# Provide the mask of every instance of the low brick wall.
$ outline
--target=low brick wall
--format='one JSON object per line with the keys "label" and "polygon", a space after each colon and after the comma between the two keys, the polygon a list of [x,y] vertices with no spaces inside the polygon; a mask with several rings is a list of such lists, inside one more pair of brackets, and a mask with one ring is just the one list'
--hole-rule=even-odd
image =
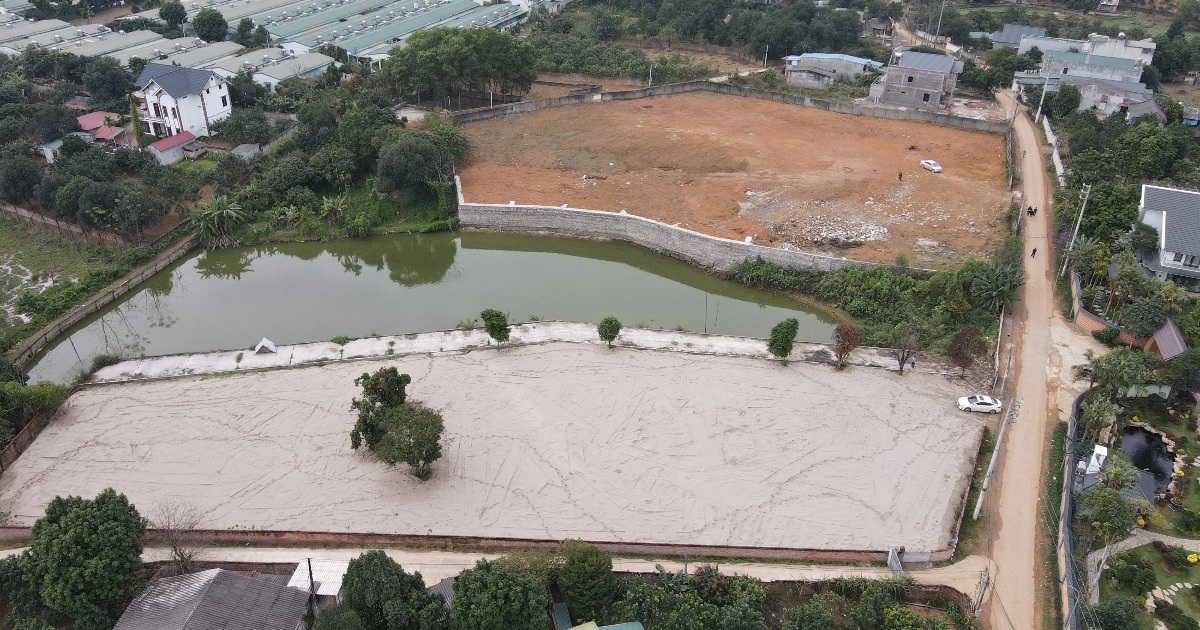
{"label": "low brick wall", "polygon": [[598,95],[585,94],[517,103],[464,111],[451,115],[456,123],[465,123],[518,113],[525,113],[547,108],[617,100],[629,100],[698,91],[702,91],[735,96],[757,98],[825,110],[830,112],[895,120],[907,120],[925,122],[969,130],[1005,134],[1012,122],[967,118],[941,113],[882,107],[816,99],[805,96],[702,80],[661,85],[648,88],[603,93]]}
{"label": "low brick wall", "polygon": [[876,264],[813,254],[714,237],[633,215],[553,206],[485,204],[469,203],[463,199],[461,181],[455,180],[459,191],[459,218],[461,227],[492,230],[573,235],[628,241],[715,272],[729,274],[744,261],[758,257],[783,266],[813,268],[828,271],[855,266],[876,266]]}
{"label": "low brick wall", "polygon": [[1113,328],[1119,331],[1117,342],[1123,345],[1145,348],[1152,339],[1135,335],[1124,328],[1104,318],[1094,314],[1087,310],[1083,304],[1080,296],[1081,288],[1081,280],[1077,273],[1072,272],[1072,295],[1074,316],[1073,321],[1082,328],[1090,333],[1102,331],[1108,328]]}

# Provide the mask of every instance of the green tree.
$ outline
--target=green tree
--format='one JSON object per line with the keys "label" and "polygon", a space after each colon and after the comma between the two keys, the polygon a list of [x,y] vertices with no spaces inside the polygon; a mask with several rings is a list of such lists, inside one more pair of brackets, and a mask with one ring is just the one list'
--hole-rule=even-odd
{"label": "green tree", "polygon": [[1081,416],[1082,428],[1085,436],[1098,437],[1101,431],[1120,410],[1116,404],[1105,398],[1096,397],[1081,404]]}
{"label": "green tree", "polygon": [[383,416],[384,410],[404,405],[407,397],[406,388],[412,381],[411,376],[407,374],[402,374],[393,366],[378,369],[373,373],[363,373],[353,382],[362,389],[362,397],[353,399],[351,405],[352,410],[358,411],[358,418],[351,434],[351,444],[353,449],[357,450],[363,441],[372,451],[387,431]]}
{"label": "green tree", "polygon": [[783,630],[836,630],[837,626],[836,620],[829,610],[818,602],[811,601],[800,608],[789,609],[785,612]]}
{"label": "green tree", "polygon": [[1111,453],[1107,460],[1103,469],[1099,472],[1098,476],[1102,484],[1106,487],[1118,490],[1132,488],[1137,482],[1139,472],[1128,459],[1119,453]]}
{"label": "green tree", "polygon": [[206,206],[194,211],[187,216],[188,227],[198,234],[201,242],[211,248],[227,247],[233,244],[233,234],[247,218],[247,214],[237,202],[230,199],[226,194],[214,194]]}
{"label": "green tree", "polygon": [[617,579],[612,570],[612,558],[610,554],[590,545],[577,541],[565,541],[560,547],[560,552],[564,557],[564,563],[558,574],[558,585],[567,603],[581,619],[593,620],[600,619],[616,597],[618,584]]}
{"label": "green tree", "polygon": [[187,12],[182,3],[175,1],[169,1],[162,4],[159,9],[159,16],[166,24],[177,28],[186,20]]}
{"label": "green tree", "polygon": [[479,560],[474,568],[465,570],[459,575],[454,584],[454,602],[451,612],[452,625],[455,630],[545,630],[548,624],[547,615],[548,602],[545,589],[536,578],[522,574],[497,561]]}
{"label": "green tree", "polygon": [[352,153],[339,145],[326,145],[320,149],[310,158],[308,166],[315,174],[331,186],[344,188],[348,186],[354,174],[360,169],[361,163],[356,161]]}
{"label": "green tree", "polygon": [[1102,545],[1112,544],[1126,538],[1133,527],[1135,513],[1131,504],[1117,489],[1105,487],[1093,489],[1082,502],[1084,521],[1090,524],[1091,530]]}
{"label": "green tree", "polygon": [[0,200],[20,204],[32,197],[42,179],[42,171],[38,164],[28,157],[16,156],[0,161]]}
{"label": "green tree", "polygon": [[1128,348],[1118,348],[1105,355],[1097,357],[1089,350],[1084,354],[1093,366],[1092,379],[1108,395],[1109,399],[1114,402],[1132,387],[1151,382],[1152,370],[1157,369],[1159,362],[1155,357],[1146,353]]}
{"label": "green tree", "polygon": [[622,325],[616,317],[608,316],[601,320],[597,328],[600,339],[606,343],[611,348],[621,331]]}
{"label": "green tree", "polygon": [[486,309],[481,312],[480,317],[489,336],[499,344],[508,341],[510,336],[510,328],[506,314],[494,309]]}
{"label": "green tree", "polygon": [[986,339],[981,330],[975,327],[968,327],[959,331],[952,336],[947,344],[947,352],[953,364],[961,369],[960,376],[965,376],[965,370],[973,364],[976,358],[983,354],[987,350]]}
{"label": "green tree", "polygon": [[444,603],[439,596],[428,595],[424,581],[419,572],[408,573],[381,550],[372,550],[352,560],[343,579],[343,605],[355,612],[364,630],[435,630],[445,616]]}
{"label": "green tree", "polygon": [[221,13],[214,9],[206,8],[199,11],[192,20],[192,27],[197,36],[206,41],[213,42],[224,41],[228,35],[229,27]]}
{"label": "green tree", "polygon": [[919,351],[922,343],[922,332],[917,326],[909,323],[903,323],[897,325],[891,333],[891,349],[890,354],[897,359],[901,376],[906,366],[910,363]]}
{"label": "green tree", "polygon": [[1158,126],[1157,121],[1134,124],[1116,140],[1117,163],[1123,175],[1128,179],[1136,181],[1163,179],[1179,155],[1169,129]]}
{"label": "green tree", "polygon": [[621,24],[622,20],[620,16],[614,12],[604,8],[598,7],[592,12],[591,19],[591,34],[595,39],[605,40],[618,39],[621,35]]}
{"label": "green tree", "polygon": [[354,610],[345,605],[335,605],[323,608],[313,623],[312,630],[367,630],[360,618]]}
{"label": "green tree", "polygon": [[111,57],[104,56],[92,58],[88,63],[87,70],[82,76],[83,84],[95,101],[107,103],[119,104],[133,87],[133,78],[119,61]]}
{"label": "green tree", "polygon": [[110,630],[139,588],[142,579],[141,540],[145,525],[137,510],[127,499],[110,488],[90,500],[74,496],[56,497],[47,506],[45,515],[33,525],[29,550],[23,564],[26,579],[39,592],[45,606],[72,619],[77,630]]}
{"label": "green tree", "polygon": [[918,613],[907,609],[901,606],[893,606],[884,612],[884,619],[881,630],[927,630],[932,628],[931,620],[924,617]]}
{"label": "green tree", "polygon": [[1137,630],[1142,627],[1141,622],[1143,611],[1140,605],[1131,598],[1118,596],[1110,598],[1096,606],[1089,607],[1086,619],[1096,620],[1095,630]]}
{"label": "green tree", "polygon": [[245,17],[240,20],[236,27],[233,39],[236,43],[245,46],[251,46],[253,43],[253,38],[255,25],[251,18]]}
{"label": "green tree", "polygon": [[775,325],[771,331],[768,343],[768,349],[771,354],[785,361],[792,351],[795,338],[798,332],[799,324],[795,318],[789,318]]}
{"label": "green tree", "polygon": [[1049,105],[1051,111],[1056,120],[1066,117],[1077,110],[1081,101],[1081,93],[1077,86],[1066,84],[1062,84]]}
{"label": "green tree", "polygon": [[224,119],[212,125],[212,131],[223,139],[239,144],[264,144],[271,140],[273,133],[272,127],[262,110],[237,110]]}
{"label": "green tree", "polygon": [[886,612],[895,602],[885,587],[877,582],[873,582],[865,588],[860,596],[858,604],[851,613],[850,617],[860,630],[873,630],[882,626]]}
{"label": "green tree", "polygon": [[448,177],[452,169],[453,162],[441,152],[430,134],[419,131],[409,131],[400,135],[393,141],[383,146],[379,152],[376,175],[377,184],[380,192],[389,193],[396,191],[419,189],[431,180],[440,180]]}
{"label": "green tree", "polygon": [[384,408],[381,418],[385,431],[374,450],[381,461],[393,466],[403,463],[409,464],[414,476],[423,481],[432,477],[431,464],[441,457],[440,439],[444,429],[444,422],[440,413],[415,400],[406,404]]}
{"label": "green tree", "polygon": [[1024,282],[1024,272],[1014,264],[1002,263],[993,263],[979,269],[971,280],[971,295],[976,303],[994,313],[998,313],[1002,307],[1015,299],[1017,288]]}
{"label": "green tree", "polygon": [[1163,381],[1178,389],[1200,389],[1200,348],[1189,348],[1181,354],[1171,359],[1167,364],[1163,376]]}

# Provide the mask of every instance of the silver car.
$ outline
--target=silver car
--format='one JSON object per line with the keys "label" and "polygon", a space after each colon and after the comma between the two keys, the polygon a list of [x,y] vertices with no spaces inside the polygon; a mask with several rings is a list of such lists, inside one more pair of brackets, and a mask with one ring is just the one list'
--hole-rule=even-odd
{"label": "silver car", "polygon": [[926,169],[935,173],[941,173],[943,170],[942,166],[937,162],[933,160],[922,160],[920,163],[921,166]]}

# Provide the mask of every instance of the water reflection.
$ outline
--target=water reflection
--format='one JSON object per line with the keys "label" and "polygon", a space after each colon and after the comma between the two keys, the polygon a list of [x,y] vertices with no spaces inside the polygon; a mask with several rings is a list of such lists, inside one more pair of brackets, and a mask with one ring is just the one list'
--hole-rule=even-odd
{"label": "water reflection", "polygon": [[67,381],[100,353],[130,356],[180,353],[249,347],[265,336],[280,344],[328,340],[338,335],[359,336],[445,330],[489,307],[510,312],[515,322],[536,318],[594,322],[613,314],[627,325],[762,337],[780,320],[795,316],[801,323],[799,340],[828,342],[834,325],[833,318],[781,296],[723,280],[677,260],[625,243],[515,235],[442,233],[423,235],[406,234],[331,243],[300,243],[196,253],[150,278],[143,286],[83,322],[51,346],[30,370],[35,379]]}

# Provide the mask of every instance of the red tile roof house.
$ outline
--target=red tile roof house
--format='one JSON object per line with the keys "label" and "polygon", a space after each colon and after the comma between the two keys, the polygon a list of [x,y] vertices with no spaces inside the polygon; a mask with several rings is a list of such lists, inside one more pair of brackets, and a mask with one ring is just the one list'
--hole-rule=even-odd
{"label": "red tile roof house", "polygon": [[105,121],[110,119],[114,121],[119,121],[121,115],[111,112],[97,111],[76,117],[81,130],[90,134],[95,140],[103,142],[116,142],[124,130],[121,126],[106,125]]}
{"label": "red tile roof house", "polygon": [[[147,149],[163,166],[177,163],[190,153],[195,153],[203,148],[203,144],[196,140],[196,136],[190,132],[186,131],[157,141],[149,145]],[[189,146],[192,142],[200,146]]]}

